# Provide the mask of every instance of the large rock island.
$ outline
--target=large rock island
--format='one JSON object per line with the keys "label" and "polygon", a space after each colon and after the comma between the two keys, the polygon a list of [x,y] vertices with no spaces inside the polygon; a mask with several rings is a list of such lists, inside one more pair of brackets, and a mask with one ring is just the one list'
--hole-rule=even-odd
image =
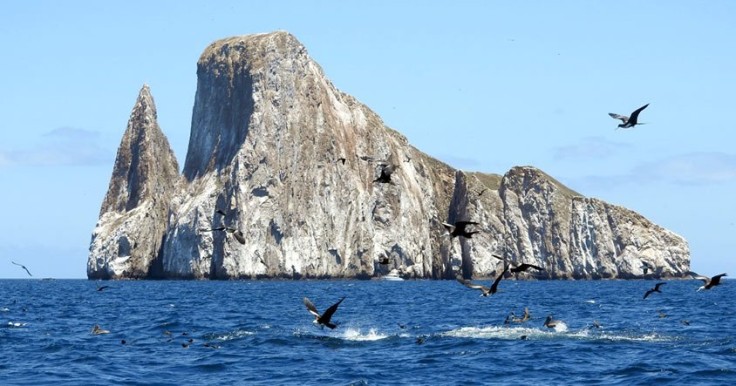
{"label": "large rock island", "polygon": [[[88,279],[141,279],[334,278],[372,278],[396,269],[406,278],[492,277],[503,262],[491,254],[546,267],[546,271],[518,278],[561,279],[642,278],[644,261],[655,268],[647,273],[659,277],[680,277],[689,271],[689,249],[685,239],[632,211],[578,194],[535,167],[518,166],[501,175],[456,170],[412,147],[404,136],[384,125],[380,117],[359,101],[335,88],[297,39],[284,31],[222,39],[208,46],[197,63],[198,80],[193,112],[189,147],[182,173],[165,137],[157,123],[156,108],[148,86],[142,88],[121,141],[108,190],[91,241],[87,270]],[[471,219],[479,232],[471,238],[451,238],[441,223]],[[376,181],[386,164],[394,166],[390,184]]]}

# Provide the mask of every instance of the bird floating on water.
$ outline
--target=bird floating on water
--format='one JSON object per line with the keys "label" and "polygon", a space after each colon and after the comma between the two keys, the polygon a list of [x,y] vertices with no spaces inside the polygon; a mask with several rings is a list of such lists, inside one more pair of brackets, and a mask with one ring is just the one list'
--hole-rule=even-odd
{"label": "bird floating on water", "polygon": [[107,334],[111,332],[108,330],[102,329],[99,325],[95,324],[91,332],[92,334],[96,335]]}
{"label": "bird floating on water", "polygon": [[543,325],[549,328],[554,328],[558,325],[562,323],[562,321],[554,319],[553,319],[551,314],[547,316]]}
{"label": "bird floating on water", "polygon": [[24,269],[27,273],[28,275],[32,277],[33,276],[30,272],[25,265],[20,264],[13,261],[11,261],[12,264],[17,265]]}
{"label": "bird floating on water", "polygon": [[643,298],[645,299],[651,294],[654,292],[658,292],[661,293],[660,288],[663,285],[668,283],[664,282],[659,282],[653,288],[649,290],[645,293]]}
{"label": "bird floating on water", "polygon": [[506,264],[503,271],[498,275],[491,286],[492,287],[488,287],[478,284],[474,283],[470,280],[458,277],[457,281],[469,288],[473,289],[477,289],[481,291],[481,296],[487,297],[496,293],[499,284],[502,279],[509,268],[509,264]]}
{"label": "bird floating on water", "polygon": [[720,281],[723,276],[727,276],[726,273],[719,274],[709,278],[709,277],[698,274],[694,272],[688,272],[694,279],[703,280],[704,285],[700,287],[697,291],[708,290],[718,285],[720,285]]}
{"label": "bird floating on water", "polygon": [[631,128],[637,125],[643,124],[638,122],[638,117],[642,110],[643,110],[650,104],[646,104],[632,112],[630,116],[626,116],[613,113],[608,113],[612,118],[621,120],[624,123],[619,124],[617,128]]}
{"label": "bird floating on water", "polygon": [[443,221],[442,225],[446,228],[449,233],[451,237],[462,236],[467,238],[471,238],[473,234],[479,233],[479,231],[467,231],[466,228],[469,225],[478,225],[478,222],[468,221],[457,221],[453,224],[445,223]]}
{"label": "bird floating on water", "polygon": [[306,307],[311,314],[315,316],[314,324],[321,326],[326,326],[331,329],[335,329],[337,325],[331,322],[331,318],[336,311],[341,302],[346,298],[343,297],[337,302],[328,308],[324,313],[320,315],[320,314],[312,302],[306,297],[304,297],[303,301]]}

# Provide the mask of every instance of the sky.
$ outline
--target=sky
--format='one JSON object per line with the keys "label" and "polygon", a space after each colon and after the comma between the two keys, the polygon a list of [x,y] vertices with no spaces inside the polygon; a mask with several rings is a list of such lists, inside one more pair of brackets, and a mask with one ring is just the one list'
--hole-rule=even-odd
{"label": "sky", "polygon": [[[115,155],[140,88],[148,83],[157,106],[159,123],[182,166],[187,150],[196,85],[196,62],[205,48],[216,40],[232,36],[284,30],[294,34],[336,87],[358,99],[380,115],[386,124],[405,135],[415,147],[462,170],[502,174],[517,165],[534,165],[580,193],[631,209],[685,238],[690,245],[692,270],[707,275],[729,272],[736,276],[736,200],[736,133],[733,114],[736,97],[736,2],[725,0],[701,1],[369,1],[73,1],[4,1],[0,6],[0,214],[0,279],[29,277],[10,261],[24,264],[36,278],[85,278],[90,240],[111,176]],[[650,102],[638,119],[647,124],[619,131],[609,112],[625,115]]]}

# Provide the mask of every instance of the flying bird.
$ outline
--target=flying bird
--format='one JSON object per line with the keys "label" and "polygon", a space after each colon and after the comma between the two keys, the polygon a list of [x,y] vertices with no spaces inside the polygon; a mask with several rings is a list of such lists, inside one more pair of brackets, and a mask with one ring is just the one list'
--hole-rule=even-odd
{"label": "flying bird", "polygon": [[718,285],[720,285],[720,281],[723,276],[727,276],[726,273],[719,274],[709,278],[709,277],[698,274],[694,272],[689,273],[694,279],[703,280],[704,285],[700,287],[697,291],[706,290],[710,289]]}
{"label": "flying bird", "polygon": [[667,283],[665,282],[660,282],[655,285],[655,287],[649,290],[645,293],[643,298],[645,299],[651,294],[654,292],[658,292],[661,293],[660,288],[663,285]]}
{"label": "flying bird", "polygon": [[312,302],[306,297],[304,297],[303,301],[306,307],[311,314],[315,316],[314,324],[322,326],[326,326],[331,329],[335,329],[337,325],[330,322],[333,315],[336,311],[341,302],[346,298],[343,297],[337,302],[331,306],[321,315],[320,315],[318,311]]}
{"label": "flying bird", "polygon": [[469,288],[473,289],[477,289],[481,291],[481,296],[487,297],[496,293],[499,284],[502,279],[509,268],[509,264],[506,264],[503,271],[498,275],[492,284],[490,288],[479,284],[473,283],[471,280],[459,278],[458,276],[457,281]]}
{"label": "flying bird", "polygon": [[527,263],[519,263],[511,261],[504,257],[492,253],[492,256],[505,262],[509,264],[514,268],[509,269],[511,273],[515,273],[524,272],[531,268],[535,269],[539,271],[545,271],[545,269],[539,266]]}
{"label": "flying bird", "polygon": [[[226,231],[228,233],[232,234],[235,239],[240,243],[244,245],[245,245],[246,241],[244,237],[244,234],[238,229],[230,227],[221,226],[219,227],[213,228],[209,231]],[[208,230],[207,229],[203,229],[203,231],[208,231]]]}
{"label": "flying bird", "polygon": [[639,267],[641,268],[644,275],[647,275],[649,270],[654,270],[654,266],[653,266],[649,263],[645,261],[642,261],[642,265]]}
{"label": "flying bird", "polygon": [[453,238],[457,236],[462,236],[467,238],[471,238],[473,234],[480,233],[477,231],[466,231],[466,227],[469,225],[478,225],[478,222],[468,221],[458,221],[454,224],[445,223],[443,222],[442,224],[447,230]]}
{"label": "flying bird", "polygon": [[24,269],[27,273],[28,275],[32,277],[33,276],[27,268],[27,267],[21,264],[17,263],[13,261],[11,261],[12,264],[17,265]]}
{"label": "flying bird", "polygon": [[107,285],[101,285],[98,283],[96,283],[96,291],[100,291],[100,292],[108,288],[110,287]]}
{"label": "flying bird", "polygon": [[374,180],[373,182],[386,183],[392,183],[391,178],[392,173],[396,170],[394,165],[385,164],[380,165],[382,166],[381,172],[379,177]]}
{"label": "flying bird", "polygon": [[630,128],[642,123],[638,123],[638,117],[641,111],[645,109],[649,104],[647,104],[632,112],[630,116],[626,116],[613,113],[608,113],[612,118],[621,120],[623,123],[618,125],[618,128]]}

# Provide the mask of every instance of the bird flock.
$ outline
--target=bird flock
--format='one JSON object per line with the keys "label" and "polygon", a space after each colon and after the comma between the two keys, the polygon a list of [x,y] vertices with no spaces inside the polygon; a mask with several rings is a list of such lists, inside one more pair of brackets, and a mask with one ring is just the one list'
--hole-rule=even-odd
{"label": "bird flock", "polygon": [[[503,268],[497,275],[489,287],[462,277],[460,273],[456,273],[456,280],[467,288],[480,291],[480,297],[490,297],[498,292],[500,282],[509,274],[518,274],[526,272],[531,269],[538,271],[546,271],[543,267],[528,263],[513,261],[505,256],[491,255],[503,262]],[[308,311],[314,318],[313,323],[321,328],[326,327],[333,330],[339,325],[331,320],[345,298],[344,296],[321,313],[309,298],[304,297],[303,302]],[[233,217],[221,209],[216,209],[216,213],[220,218],[221,225],[199,229],[202,232],[217,232],[222,231],[231,236],[241,244],[247,244],[243,232],[236,226],[226,225],[226,220]],[[479,225],[476,221],[463,220],[452,223],[442,223],[451,238],[462,237],[470,240],[473,235],[481,232],[467,228]],[[644,123],[638,121],[639,114],[650,105],[646,104],[635,110],[628,116],[609,112],[609,116],[622,122],[617,128],[628,129]],[[392,177],[398,166],[394,164],[383,162],[378,162],[379,174],[372,182],[382,184],[395,184]],[[696,291],[709,290],[721,283],[721,278],[728,275],[723,273],[710,277],[700,275],[694,272],[688,272],[689,276],[694,279],[702,280],[704,284]],[[518,323],[524,323],[531,319],[531,313],[526,306],[521,317],[517,316],[512,310],[509,314],[503,324]],[[542,325],[552,329],[564,323],[549,314]],[[655,286],[644,293],[643,299],[647,299],[651,295],[655,293],[662,293],[661,288],[667,282],[657,282]],[[96,335],[102,335],[110,332],[95,324],[90,333]],[[656,268],[650,263],[644,261],[641,267],[644,275]],[[22,268],[29,276],[33,276],[25,265],[12,261],[11,263]],[[391,260],[387,257],[380,257],[377,262],[382,265],[387,265]],[[103,291],[109,287],[97,284],[96,291]],[[341,157],[335,161],[345,164],[347,158]],[[373,161],[372,157],[358,157],[369,162]],[[601,327],[598,322],[594,320],[593,327]],[[486,189],[476,193],[481,196]],[[660,317],[667,316],[660,312]],[[182,344],[185,348],[188,343]]]}

